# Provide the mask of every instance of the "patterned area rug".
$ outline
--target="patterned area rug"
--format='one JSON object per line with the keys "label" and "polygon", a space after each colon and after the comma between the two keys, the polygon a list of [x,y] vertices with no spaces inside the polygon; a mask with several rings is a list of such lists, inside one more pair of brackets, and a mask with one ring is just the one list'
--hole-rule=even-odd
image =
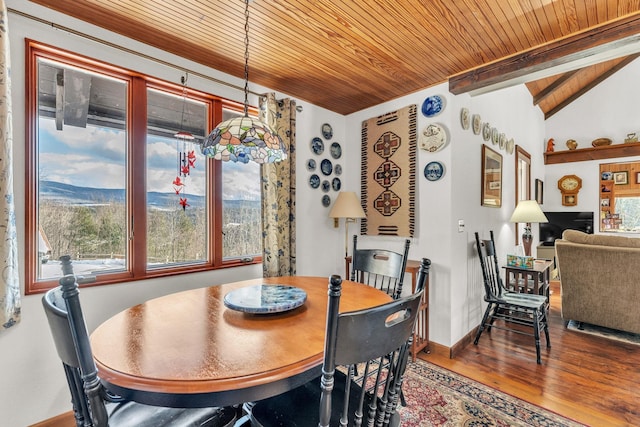
{"label": "patterned area rug", "polygon": [[417,361],[408,365],[403,386],[407,407],[399,407],[403,427],[445,426],[450,427],[467,426],[472,427],[492,426],[497,427],[520,426],[542,426],[546,427],[561,426],[583,426],[583,425],[554,413],[511,396],[432,364],[418,359]]}
{"label": "patterned area rug", "polygon": [[577,321],[570,320],[567,325],[567,329],[582,333],[598,336],[605,338],[633,344],[640,345],[640,334],[636,334],[598,326],[586,323],[579,324]]}
{"label": "patterned area rug", "polygon": [[364,121],[362,127],[361,201],[367,217],[361,220],[361,233],[365,235],[380,235],[413,237],[415,225],[415,190],[416,138],[416,104]]}

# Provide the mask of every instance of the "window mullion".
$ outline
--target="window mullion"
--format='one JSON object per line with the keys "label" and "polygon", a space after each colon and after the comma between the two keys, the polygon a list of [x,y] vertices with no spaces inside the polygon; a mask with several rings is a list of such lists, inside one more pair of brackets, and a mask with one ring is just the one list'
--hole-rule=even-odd
{"label": "window mullion", "polygon": [[146,207],[146,151],[147,117],[146,83],[143,79],[135,77],[131,80],[128,103],[129,119],[127,124],[128,132],[128,159],[127,168],[128,172],[127,187],[128,216],[129,220],[128,229],[129,242],[128,247],[129,270],[133,273],[134,277],[144,277],[147,269],[147,256],[146,233],[147,228]]}

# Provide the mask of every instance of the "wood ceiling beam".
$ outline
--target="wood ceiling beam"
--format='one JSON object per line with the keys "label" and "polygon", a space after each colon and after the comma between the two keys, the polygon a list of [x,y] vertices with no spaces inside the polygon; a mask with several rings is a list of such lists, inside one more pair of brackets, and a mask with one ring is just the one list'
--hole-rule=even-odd
{"label": "wood ceiling beam", "polygon": [[[495,62],[449,78],[449,91],[456,95],[467,93],[477,94],[515,85],[575,69],[604,60],[640,51],[640,12],[629,16],[548,44]],[[617,53],[629,48],[631,52]]]}
{"label": "wood ceiling beam", "polygon": [[563,74],[563,75],[545,88],[533,98],[533,104],[537,105],[549,96],[554,93],[554,91],[561,87],[572,79],[580,70],[575,70]]}
{"label": "wood ceiling beam", "polygon": [[545,120],[549,118],[562,109],[593,88],[603,81],[605,80],[640,56],[640,54],[635,54],[629,56],[606,72],[601,75],[590,83],[556,106],[545,114]]}

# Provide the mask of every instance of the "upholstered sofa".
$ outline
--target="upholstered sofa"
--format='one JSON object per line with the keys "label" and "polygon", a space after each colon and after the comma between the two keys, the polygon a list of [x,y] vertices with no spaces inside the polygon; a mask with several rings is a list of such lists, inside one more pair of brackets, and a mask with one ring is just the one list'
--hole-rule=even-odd
{"label": "upholstered sofa", "polygon": [[560,274],[562,301],[562,316],[565,321],[572,320],[634,333],[640,333],[640,239],[620,236],[597,234],[587,234],[574,230],[565,230],[561,239],[555,240],[556,257]]}

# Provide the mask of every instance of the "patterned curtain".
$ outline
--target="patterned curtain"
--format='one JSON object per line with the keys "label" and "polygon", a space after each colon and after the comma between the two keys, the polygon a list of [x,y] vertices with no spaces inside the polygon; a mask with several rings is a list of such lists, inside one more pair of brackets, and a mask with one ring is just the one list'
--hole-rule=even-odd
{"label": "patterned curtain", "polygon": [[261,119],[273,128],[283,140],[288,150],[288,159],[281,162],[261,165],[262,177],[262,218],[263,240],[263,277],[296,275],[295,208],[295,190],[296,186],[295,163],[295,125],[296,103],[290,99],[276,100],[273,92],[260,97],[260,109]]}
{"label": "patterned curtain", "polygon": [[18,271],[17,238],[13,193],[13,171],[12,164],[13,160],[12,147],[13,142],[12,125],[10,67],[10,60],[7,11],[4,0],[0,0],[1,7],[0,28],[0,150],[0,273],[0,323],[5,330],[19,322],[21,311],[19,278]]}

